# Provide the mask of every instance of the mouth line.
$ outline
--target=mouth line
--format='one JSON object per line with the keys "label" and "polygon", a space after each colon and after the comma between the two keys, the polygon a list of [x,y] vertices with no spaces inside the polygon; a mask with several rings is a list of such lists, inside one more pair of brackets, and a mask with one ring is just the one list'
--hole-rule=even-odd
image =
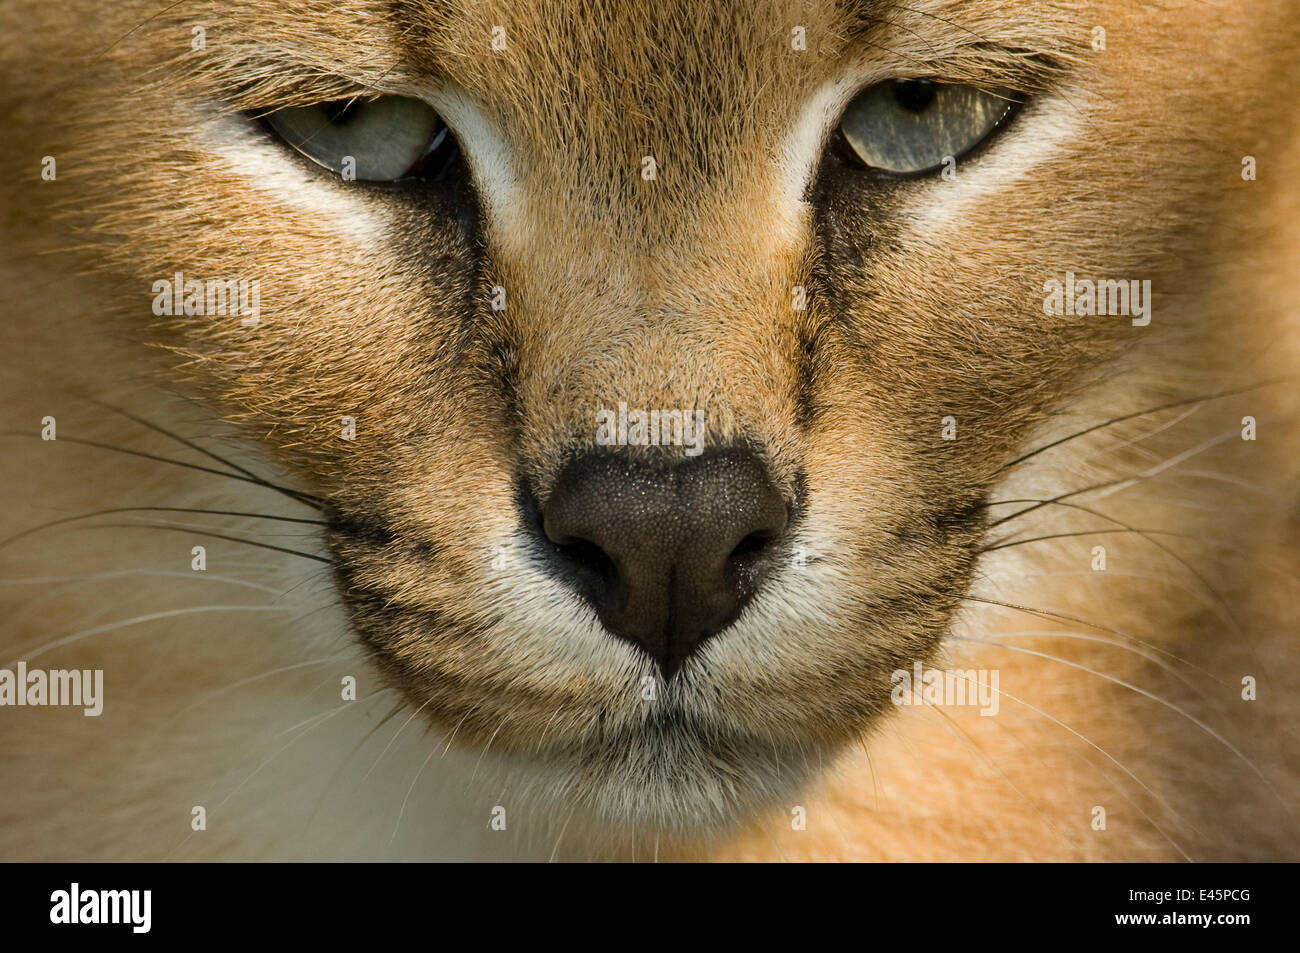
{"label": "mouth line", "polygon": [[[776,747],[793,749],[813,743],[813,738],[802,730],[782,730],[762,734],[746,732],[689,708],[689,700],[676,697],[681,689],[668,684],[659,686],[664,693],[650,712],[592,707],[554,693],[537,691],[524,695],[516,685],[509,706],[498,703],[503,690],[440,667],[419,668],[390,649],[387,638],[399,618],[414,619],[422,631],[431,626],[460,638],[471,639],[475,632],[432,609],[394,604],[382,591],[349,584],[343,601],[353,612],[353,628],[368,655],[411,706],[425,711],[429,724],[440,732],[456,731],[463,745],[478,747],[491,735],[493,748],[527,756],[574,755],[589,750],[668,748],[685,746],[719,754]],[[527,713],[526,721],[540,719],[549,726],[538,739],[527,733],[515,739],[509,716]],[[582,725],[548,734],[552,725],[565,715]],[[430,701],[441,697],[445,701],[436,707]],[[494,702],[485,706],[484,697]]]}

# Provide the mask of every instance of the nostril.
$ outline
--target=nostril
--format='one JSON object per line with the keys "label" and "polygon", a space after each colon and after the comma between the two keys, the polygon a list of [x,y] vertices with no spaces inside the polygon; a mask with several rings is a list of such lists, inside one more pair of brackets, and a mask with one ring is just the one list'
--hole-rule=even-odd
{"label": "nostril", "polygon": [[773,533],[766,531],[761,531],[746,535],[727,557],[731,560],[737,560],[760,554],[766,549],[774,537]]}
{"label": "nostril", "polygon": [[579,538],[571,538],[562,543],[557,543],[560,553],[577,568],[593,575],[598,578],[608,580],[616,576],[616,568],[614,562],[600,546],[587,540]]}

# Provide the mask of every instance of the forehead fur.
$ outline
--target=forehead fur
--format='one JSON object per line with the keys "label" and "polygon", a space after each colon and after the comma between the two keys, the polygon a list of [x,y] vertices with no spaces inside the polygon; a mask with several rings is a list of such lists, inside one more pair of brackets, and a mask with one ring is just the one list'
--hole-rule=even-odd
{"label": "forehead fur", "polygon": [[[1043,276],[1074,266],[1153,272],[1168,264],[1168,242],[1200,249],[1217,220],[1212,179],[1193,171],[1215,161],[1222,116],[1250,85],[1221,77],[1291,68],[1260,47],[1253,19],[1277,14],[1197,7],[1197,18],[1175,18],[1164,6],[1102,5],[1089,14],[1074,4],[973,2],[770,4],[608,2],[578,11],[566,3],[292,3],[81,6],[92,35],[118,38],[95,48],[39,20],[71,15],[36,9],[21,32],[36,46],[30,69],[50,72],[48,101],[15,96],[10,104],[62,158],[60,188],[39,195],[92,219],[120,273],[150,279],[182,267],[264,276],[266,326],[255,336],[207,322],[174,322],[167,336],[237,411],[328,476],[344,453],[330,437],[341,413],[365,408],[371,435],[393,447],[424,438],[473,392],[467,349],[514,368],[531,456],[549,460],[594,403],[621,398],[665,408],[707,401],[720,438],[758,427],[772,444],[788,443],[797,394],[817,365],[795,362],[817,340],[842,394],[895,394],[911,415],[959,410],[988,417],[1019,388],[1050,390],[1102,344],[1081,326],[1043,328],[1033,303]],[[820,227],[809,198],[820,148],[850,93],[881,78],[912,75],[1062,94],[1056,108],[1075,128],[1064,140],[1044,121],[1018,137],[1052,142],[1057,153],[1019,178],[977,173],[927,213],[883,196],[922,197],[921,185],[827,197]],[[277,146],[215,116],[359,94],[368,90],[442,98],[479,123],[463,136],[479,182],[506,183],[511,201],[488,209],[481,236],[460,234],[428,210],[339,187],[277,155]],[[1163,192],[1130,190],[1133,165],[1170,165],[1169,189],[1207,210],[1198,223],[1168,219]],[[858,355],[875,361],[864,379],[826,353],[834,338],[821,331],[849,318]],[[1195,39],[1219,30],[1259,53],[1224,69]],[[1152,101],[1164,69],[1198,76],[1175,100]],[[791,286],[814,285],[820,260],[824,282],[805,314],[790,311]],[[93,64],[94,88],[59,80],[60,63]],[[511,309],[497,317],[485,305],[494,283],[508,288]],[[1256,153],[1281,135],[1262,126],[1248,133]],[[1103,56],[1087,47],[1097,26],[1112,37]],[[1155,107],[1172,111],[1177,125],[1145,121]],[[1128,218],[1097,195],[1125,194]],[[242,169],[225,147],[240,140],[239,159],[265,154]],[[336,267],[303,267],[327,248]],[[14,95],[35,79],[14,76],[5,86]],[[645,156],[656,158],[655,181],[641,176]],[[943,209],[961,207],[960,237]],[[505,28],[506,49],[491,48],[495,27]],[[450,252],[431,261],[419,250],[434,245]],[[806,50],[791,44],[794,28],[803,27]],[[206,31],[202,50],[191,48],[194,29]],[[875,410],[878,427],[899,416]]]}

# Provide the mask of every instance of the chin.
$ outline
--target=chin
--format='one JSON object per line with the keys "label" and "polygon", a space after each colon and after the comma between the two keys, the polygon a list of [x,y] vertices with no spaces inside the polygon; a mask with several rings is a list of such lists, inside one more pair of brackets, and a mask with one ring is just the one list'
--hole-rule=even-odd
{"label": "chin", "polygon": [[542,816],[553,842],[647,842],[663,845],[714,840],[735,831],[747,818],[792,803],[834,752],[773,737],[767,740],[724,733],[669,709],[664,715],[636,725],[598,733],[583,742],[553,746],[540,752],[502,753],[491,757],[490,784],[519,794],[526,811]]}

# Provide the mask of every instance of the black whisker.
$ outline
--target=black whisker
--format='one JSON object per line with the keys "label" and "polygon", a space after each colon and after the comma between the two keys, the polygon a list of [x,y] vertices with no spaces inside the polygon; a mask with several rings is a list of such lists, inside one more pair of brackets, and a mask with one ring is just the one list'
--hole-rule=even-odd
{"label": "black whisker", "polygon": [[1281,378],[1260,383],[1206,395],[1178,400],[1113,418],[1048,443],[1024,454],[1010,461],[995,471],[995,475],[1053,448],[1067,442],[1112,425],[1161,411],[1191,404],[1213,400],[1244,393],[1282,382]]}
{"label": "black whisker", "polygon": [[57,519],[29,528],[0,541],[0,550],[12,543],[43,530],[69,523],[101,516],[130,512],[171,512],[231,516],[266,519],[286,522],[324,526],[329,525],[326,521],[307,518],[298,518],[260,513],[225,510],[178,507],[154,506],[136,506],[111,508]]}
{"label": "black whisker", "polygon": [[1182,707],[1140,687],[1116,677],[1064,658],[1039,651],[1008,645],[990,640],[956,637],[956,640],[990,645],[1020,654],[1047,659],[1089,673],[1158,703],[1184,718],[1218,742],[1250,768],[1282,805],[1290,811],[1291,806],[1272,785],[1259,767],[1228,739]]}
{"label": "black whisker", "polygon": [[190,533],[195,535],[240,543],[255,547],[297,556],[332,565],[333,559],[288,548],[194,528],[161,524],[137,523],[106,523],[92,525],[91,529],[102,528],[154,529]]}
{"label": "black whisker", "polygon": [[324,506],[328,502],[319,497],[275,484],[255,472],[236,463],[212,451],[157,424],[96,398],[86,398],[91,402],[158,433],[236,471],[269,488],[275,489],[295,499],[317,506]]}
{"label": "black whisker", "polygon": [[1089,530],[1045,535],[1041,536],[1003,542],[983,547],[980,552],[989,552],[997,550],[1031,543],[1056,539],[1107,534],[1132,533],[1144,536],[1151,534],[1166,535],[1187,538],[1186,535],[1167,531],[1144,529],[1122,528],[1103,528]]}
{"label": "black whisker", "polygon": [[[1200,582],[1217,603],[1234,628],[1240,631],[1236,617],[1229,603],[1200,571],[1181,555],[1147,533],[1101,511],[1077,504],[1057,501],[1027,498],[993,501],[986,505],[1033,503],[1043,505],[1055,505],[1080,511],[1099,518],[1105,519],[1139,535],[1184,567],[1196,580]],[[1012,519],[1028,511],[1023,510],[991,522],[990,528]]]}
{"label": "black whisker", "polygon": [[[938,590],[932,590],[938,595],[958,600],[1011,609],[1045,618],[1074,623],[1126,639],[1133,639],[1130,635],[1120,630],[1105,626],[1079,617],[1053,611],[1006,602]],[[1134,640],[1145,645],[1141,640]]]}
{"label": "black whisker", "polygon": [[[125,454],[224,477],[274,490],[316,509],[324,509],[328,505],[327,501],[273,484],[260,478],[246,476],[171,458],[123,447],[82,438],[60,436],[56,440]],[[25,431],[8,430],[0,432],[0,436],[10,436],[39,438],[39,435]]]}
{"label": "black whisker", "polygon": [[[1039,500],[1031,505],[991,524],[996,525],[1027,514],[1048,505],[1065,505],[1061,501],[1080,495],[1140,479],[1146,479],[1142,474],[1135,476],[1126,476],[1112,479],[1081,488],[1064,492],[1054,497],[1043,500]],[[999,502],[1013,502],[1008,500]],[[987,505],[996,505],[992,503]]]}

